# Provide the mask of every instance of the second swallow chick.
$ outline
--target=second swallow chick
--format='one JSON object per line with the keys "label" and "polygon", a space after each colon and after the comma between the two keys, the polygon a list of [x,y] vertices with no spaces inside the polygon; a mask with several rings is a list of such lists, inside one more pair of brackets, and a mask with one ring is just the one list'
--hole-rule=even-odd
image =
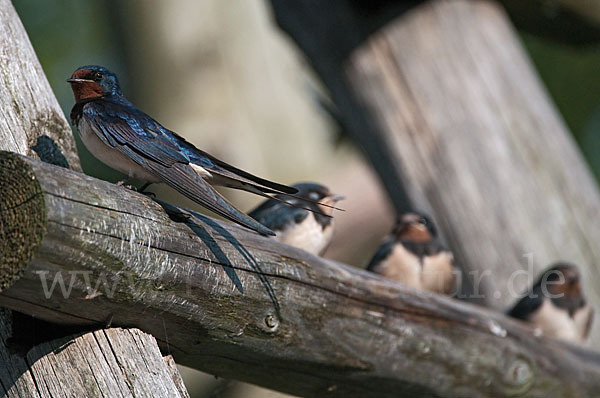
{"label": "second swallow chick", "polygon": [[[331,215],[333,210],[332,206],[344,197],[332,194],[327,187],[314,183],[300,183],[292,186],[299,190],[294,198],[278,194],[275,199],[270,199],[264,202],[255,209],[249,213],[250,216],[276,233],[275,239],[279,241],[318,255],[323,253],[331,241],[335,222]],[[281,201],[286,202],[296,207],[289,206]],[[312,202],[301,200],[306,199]]]}
{"label": "second swallow chick", "polygon": [[387,236],[367,266],[367,270],[377,273],[385,277],[421,290],[426,290],[442,294],[450,294],[454,293],[456,281],[453,254],[443,246],[438,237],[436,229],[432,221],[425,215],[417,213],[405,213],[400,217],[391,234]]}
{"label": "second swallow chick", "polygon": [[529,291],[527,295],[520,299],[514,307],[508,312],[509,316],[529,322],[546,336],[577,343],[584,343],[589,333],[593,318],[593,310],[584,298],[581,286],[579,269],[570,263],[557,263],[545,271]]}

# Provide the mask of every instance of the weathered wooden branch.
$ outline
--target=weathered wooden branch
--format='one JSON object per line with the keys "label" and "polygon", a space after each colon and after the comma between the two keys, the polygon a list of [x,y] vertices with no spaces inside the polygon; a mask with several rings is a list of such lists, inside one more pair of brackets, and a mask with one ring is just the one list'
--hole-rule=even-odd
{"label": "weathered wooden branch", "polygon": [[[34,338],[42,336],[44,331],[26,330],[20,325],[1,323],[0,328],[0,362],[12,365],[7,367],[12,372],[0,372],[0,395],[4,397],[75,397],[98,396],[125,397],[189,397],[182,383],[174,363],[170,357],[163,358],[154,338],[136,329],[109,329],[86,333],[79,336],[69,336],[42,343],[37,342]],[[9,311],[1,310],[4,314]]]}
{"label": "weathered wooden branch", "polygon": [[[586,164],[529,62],[506,16],[497,3],[488,1],[452,0],[430,1],[412,9],[388,24],[361,45],[365,32],[375,31],[375,21],[357,14],[348,22],[336,7],[344,1],[330,1],[326,15],[310,1],[273,0],[279,24],[299,43],[329,88],[353,138],[361,145],[381,176],[399,210],[406,208],[406,202],[398,193],[399,185],[405,186],[409,197],[416,207],[432,213],[461,266],[478,284],[485,303],[496,308],[505,308],[514,302],[516,293],[526,291],[528,280],[514,272],[528,267],[529,255],[535,261],[529,274],[535,274],[552,262],[562,260],[574,261],[584,269],[586,294],[596,308],[600,308],[600,248],[597,244],[600,239],[600,194]],[[595,322],[592,333],[592,345],[600,344],[600,322]]]}
{"label": "weathered wooden branch", "polygon": [[[134,326],[157,337],[163,349],[171,353],[177,362],[221,376],[243,380],[299,395],[349,396],[346,394],[387,396],[496,397],[523,395],[530,397],[584,396],[600,389],[600,355],[533,335],[524,325],[470,305],[426,293],[419,293],[360,270],[322,259],[229,224],[176,208],[118,186],[4,151],[0,155],[0,182],[6,194],[0,197],[1,219],[4,230],[17,230],[27,245],[3,245],[5,257],[13,260],[0,262],[1,305],[53,322],[84,325]],[[28,222],[35,214],[40,222]]]}
{"label": "weathered wooden branch", "polygon": [[0,148],[38,158],[46,162],[81,171],[72,132],[52,91],[23,26],[10,0],[0,0],[0,73]]}
{"label": "weathered wooden branch", "polygon": [[[50,334],[48,329],[56,329],[56,325],[38,325],[29,317],[0,308],[0,395],[10,397],[108,396],[123,397],[189,397],[171,357],[163,358],[153,337],[136,330],[109,329],[85,334],[81,332],[74,335],[73,328],[60,328],[56,333]],[[18,16],[9,0],[0,0],[0,128],[0,150],[8,150],[32,156],[52,164],[77,170],[81,170],[72,132],[48,83]],[[25,239],[28,222],[39,235],[44,231],[45,214],[33,213],[19,220],[21,227],[6,221],[13,215],[24,215],[0,203],[0,264],[7,269],[16,269],[18,263],[10,255],[10,247],[17,247],[24,253],[33,254],[33,247],[26,247],[32,242]],[[34,209],[27,203],[18,203],[19,207]],[[0,183],[3,193],[11,188]],[[33,203],[37,203],[35,193],[31,192]]]}

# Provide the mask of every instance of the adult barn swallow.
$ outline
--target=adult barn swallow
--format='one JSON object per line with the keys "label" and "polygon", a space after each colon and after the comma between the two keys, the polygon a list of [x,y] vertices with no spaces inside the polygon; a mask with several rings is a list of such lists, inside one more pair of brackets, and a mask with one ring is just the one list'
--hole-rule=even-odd
{"label": "adult barn swallow", "polygon": [[593,319],[593,310],[584,298],[580,280],[580,273],[576,266],[568,263],[557,263],[545,271],[529,291],[527,295],[520,299],[514,307],[508,312],[509,316],[529,322],[546,336],[583,344],[588,336]]}
{"label": "adult barn swallow", "polygon": [[146,184],[163,182],[204,207],[230,220],[264,235],[275,235],[272,231],[237,209],[212,188],[210,184],[239,189],[267,197],[271,194],[295,194],[297,189],[260,178],[230,165],[199,149],[174,132],[167,129],[155,120],[137,108],[123,96],[116,75],[102,66],[84,66],[77,69],[67,81],[71,84],[76,102],[71,112],[71,121],[77,127],[83,143],[94,156],[107,165],[131,177],[143,180]]}
{"label": "adult barn swallow", "polygon": [[444,294],[452,294],[455,287],[455,270],[452,253],[444,247],[438,238],[436,228],[430,219],[426,215],[415,213],[407,213],[400,216],[391,234],[387,236],[367,266],[367,270],[380,274],[388,278],[405,284],[421,290],[426,290]]}
{"label": "adult barn swallow", "polygon": [[327,187],[314,183],[300,183],[293,186],[298,192],[295,197],[290,199],[280,195],[265,201],[249,213],[250,216],[276,233],[275,239],[282,242],[318,255],[322,254],[329,244],[332,238],[335,220],[331,217],[333,205],[344,197],[332,194]]}

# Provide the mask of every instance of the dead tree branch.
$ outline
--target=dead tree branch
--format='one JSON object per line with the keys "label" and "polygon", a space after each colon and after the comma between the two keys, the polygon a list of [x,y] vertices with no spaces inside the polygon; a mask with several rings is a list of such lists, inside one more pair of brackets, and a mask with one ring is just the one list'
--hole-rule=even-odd
{"label": "dead tree branch", "polygon": [[[498,314],[435,295],[413,291],[357,269],[324,260],[237,227],[155,201],[124,188],[4,151],[0,156],[0,182],[9,194],[2,197],[2,225],[23,235],[27,245],[4,245],[9,261],[0,263],[0,304],[53,322],[84,325],[115,325],[134,326],[157,337],[163,349],[172,353],[176,361],[223,377],[239,379],[295,394],[340,396],[375,394],[379,396],[501,397],[522,394],[532,397],[584,396],[600,388],[600,360],[596,354],[532,335],[529,329]],[[23,222],[27,215],[38,215],[40,223]],[[36,247],[34,254],[23,247]]]}

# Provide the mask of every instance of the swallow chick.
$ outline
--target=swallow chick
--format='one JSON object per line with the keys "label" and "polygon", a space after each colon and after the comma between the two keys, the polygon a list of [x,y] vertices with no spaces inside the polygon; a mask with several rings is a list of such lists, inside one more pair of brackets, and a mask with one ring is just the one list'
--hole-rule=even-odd
{"label": "swallow chick", "polygon": [[421,290],[426,290],[442,294],[453,294],[455,287],[455,267],[453,263],[453,254],[443,246],[438,237],[436,229],[433,223],[427,216],[417,213],[406,213],[401,216],[391,233],[385,239],[367,266],[367,270],[377,273],[385,277]]}
{"label": "swallow chick", "polygon": [[514,307],[508,312],[509,316],[528,322],[544,335],[576,343],[584,343],[588,336],[593,319],[593,310],[584,297],[582,290],[579,270],[575,265],[567,263],[556,263],[545,271],[531,288],[526,296],[520,299]]}
{"label": "swallow chick", "polygon": [[237,209],[215,190],[210,184],[239,189],[267,197],[271,194],[290,195],[297,193],[297,189],[260,178],[230,165],[200,150],[173,131],[168,130],[155,120],[137,108],[123,96],[116,75],[104,67],[91,65],[78,68],[67,81],[71,85],[75,98],[75,104],[71,112],[71,121],[77,128],[84,144],[93,155],[108,166],[125,174],[130,178],[136,178],[146,182],[142,190],[152,183],[165,183],[190,199],[227,219],[264,235],[275,235],[272,231]]}
{"label": "swallow chick", "polygon": [[314,183],[300,183],[292,186],[299,190],[294,198],[289,199],[284,196],[277,196],[264,202],[249,213],[250,216],[276,233],[276,240],[318,255],[322,254],[328,246],[332,239],[335,221],[331,216],[334,205],[344,197],[332,194],[327,187]]}

